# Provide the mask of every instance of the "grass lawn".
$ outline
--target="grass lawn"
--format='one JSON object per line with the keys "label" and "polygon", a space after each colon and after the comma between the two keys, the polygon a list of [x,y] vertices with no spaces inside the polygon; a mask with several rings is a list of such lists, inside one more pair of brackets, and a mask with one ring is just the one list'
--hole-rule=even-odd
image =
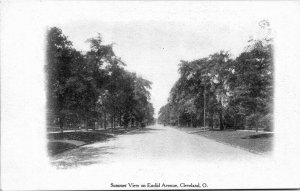
{"label": "grass lawn", "polygon": [[53,155],[66,151],[66,150],[71,149],[76,147],[76,145],[71,143],[60,141],[49,141],[47,145],[49,154],[52,155]]}
{"label": "grass lawn", "polygon": [[106,139],[112,137],[112,135],[100,132],[94,132],[90,131],[92,132],[73,132],[55,133],[48,133],[48,139],[53,140],[74,140],[81,141],[87,143],[98,141],[101,141]]}
{"label": "grass lawn", "polygon": [[223,143],[242,148],[256,153],[265,154],[269,155],[272,151],[273,141],[273,133],[258,132],[246,131],[239,130],[237,131],[232,130],[216,131],[218,130],[213,131],[211,130],[207,131],[203,131],[197,130],[194,128],[187,128],[186,131],[184,127],[180,129],[184,130],[191,134],[197,134],[217,141]]}
{"label": "grass lawn", "polygon": [[76,148],[76,147],[100,141],[104,141],[110,138],[114,137],[114,135],[123,134],[129,131],[136,129],[137,128],[131,128],[127,129],[112,129],[102,130],[88,131],[66,132],[61,133],[57,132],[56,133],[52,132],[47,134],[48,139],[48,143],[47,145],[49,154],[52,155],[58,154],[70,149]]}

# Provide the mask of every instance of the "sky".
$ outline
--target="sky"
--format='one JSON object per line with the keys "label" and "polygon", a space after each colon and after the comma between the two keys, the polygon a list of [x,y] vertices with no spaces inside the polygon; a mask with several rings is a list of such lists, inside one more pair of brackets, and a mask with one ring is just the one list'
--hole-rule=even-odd
{"label": "sky", "polygon": [[[152,81],[151,97],[151,101],[154,105],[156,118],[161,106],[167,103],[170,90],[178,78],[178,65],[182,59],[188,61],[201,58],[222,50],[229,51],[233,56],[237,56],[245,47],[250,37],[255,37],[261,34],[258,23],[264,19],[271,20],[272,11],[266,12],[265,7],[260,3],[231,3],[213,2],[215,3],[187,1],[187,3],[174,1],[170,2],[139,2],[131,1],[126,4],[105,1],[103,2],[95,2],[89,5],[83,4],[80,11],[77,7],[68,6],[67,8],[56,6],[56,13],[60,10],[68,10],[63,17],[58,18],[52,25],[61,28],[64,34],[72,41],[75,48],[82,51],[87,51],[89,46],[86,40],[100,33],[103,38],[105,44],[114,43],[114,50],[117,56],[121,57],[126,64],[127,70],[134,72],[146,79]],[[276,2],[271,5],[276,7]],[[72,13],[70,16],[68,12]]]}

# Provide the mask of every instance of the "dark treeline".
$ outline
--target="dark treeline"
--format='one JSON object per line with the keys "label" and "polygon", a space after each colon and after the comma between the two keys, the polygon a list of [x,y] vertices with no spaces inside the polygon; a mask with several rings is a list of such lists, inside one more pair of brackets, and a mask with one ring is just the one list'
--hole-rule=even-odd
{"label": "dark treeline", "polygon": [[269,37],[262,40],[253,40],[237,58],[233,59],[228,52],[222,51],[203,58],[192,61],[180,61],[179,68],[180,77],[171,89],[167,104],[160,109],[159,114],[159,122],[164,124],[195,127],[200,126],[221,129],[258,129],[271,130],[273,114],[272,112],[273,100],[273,70],[272,41]]}
{"label": "dark treeline", "polygon": [[90,50],[85,53],[80,52],[73,48],[72,44],[59,28],[54,27],[48,29],[47,40],[47,60],[46,71],[48,80],[47,85],[47,103],[48,107],[47,120],[49,127],[58,127],[62,130],[65,128],[79,128],[79,127],[96,129],[100,127],[104,128],[108,127],[117,128],[115,127],[142,126],[155,122],[153,116],[154,112],[153,105],[149,102],[150,98],[149,90],[151,87],[151,82],[135,74],[124,69],[125,65],[120,58],[115,55],[111,44],[104,46],[100,34],[97,37],[86,40],[90,45]]}

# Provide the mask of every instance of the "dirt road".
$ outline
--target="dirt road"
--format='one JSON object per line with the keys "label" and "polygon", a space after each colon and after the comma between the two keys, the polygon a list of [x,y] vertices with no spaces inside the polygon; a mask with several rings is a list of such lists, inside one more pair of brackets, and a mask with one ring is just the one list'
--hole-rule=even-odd
{"label": "dirt road", "polygon": [[120,161],[128,161],[140,163],[170,162],[185,163],[187,162],[216,161],[220,160],[225,161],[232,161],[236,160],[241,161],[247,161],[259,158],[261,158],[261,156],[243,150],[219,143],[201,136],[197,135],[188,134],[177,129],[170,127],[158,125],[154,125],[141,130],[137,130],[124,135],[120,135],[106,142],[96,143],[72,150],[58,155],[53,158],[53,164],[63,167],[92,165],[104,163],[105,164],[120,163]]}

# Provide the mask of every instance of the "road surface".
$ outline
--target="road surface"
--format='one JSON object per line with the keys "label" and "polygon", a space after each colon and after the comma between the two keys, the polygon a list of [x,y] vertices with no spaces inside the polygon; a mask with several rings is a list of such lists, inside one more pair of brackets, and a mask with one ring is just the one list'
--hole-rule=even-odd
{"label": "road surface", "polygon": [[154,125],[140,130],[136,130],[113,138],[106,142],[101,142],[88,145],[62,153],[53,157],[52,163],[57,166],[62,168],[92,165],[120,163],[120,161],[127,161],[140,163],[144,164],[158,162],[175,162],[178,164],[182,162],[203,162],[220,160],[225,161],[232,161],[236,160],[241,161],[248,161],[255,160],[263,157],[244,150],[220,143],[214,141],[198,135],[189,134],[172,127],[158,125]]}
{"label": "road surface", "polygon": [[[141,130],[135,130],[123,135],[119,135],[105,142],[100,142],[88,145],[59,154],[50,159],[54,169],[53,174],[57,174],[57,168],[65,170],[58,170],[61,174],[48,182],[55,182],[52,189],[93,189],[97,188],[106,189],[119,189],[121,188],[111,187],[111,183],[116,184],[126,184],[128,190],[133,188],[128,187],[128,183],[142,184],[163,182],[173,184],[188,183],[207,183],[210,188],[223,188],[224,186],[231,187],[247,188],[256,184],[257,171],[258,172],[271,170],[266,165],[270,163],[265,157],[243,150],[219,143],[201,136],[185,132],[172,127],[158,125],[154,125]],[[155,187],[146,187],[146,189],[155,189]],[[185,189],[185,187],[179,187],[176,189]]]}

